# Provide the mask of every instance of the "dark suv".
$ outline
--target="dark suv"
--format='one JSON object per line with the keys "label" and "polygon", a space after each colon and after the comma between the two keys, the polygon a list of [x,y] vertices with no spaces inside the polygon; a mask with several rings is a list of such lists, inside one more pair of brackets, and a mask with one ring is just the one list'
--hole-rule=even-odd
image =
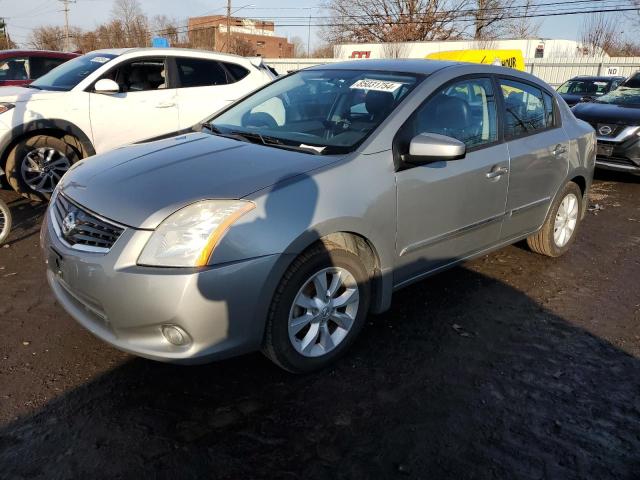
{"label": "dark suv", "polygon": [[0,86],[20,86],[28,84],[47,73],[54,68],[71,59],[79,55],[73,53],[32,50],[6,50],[0,52]]}
{"label": "dark suv", "polygon": [[578,76],[570,79],[560,86],[557,90],[560,95],[570,107],[582,101],[591,101],[615,89],[624,81],[625,77],[609,76]]}

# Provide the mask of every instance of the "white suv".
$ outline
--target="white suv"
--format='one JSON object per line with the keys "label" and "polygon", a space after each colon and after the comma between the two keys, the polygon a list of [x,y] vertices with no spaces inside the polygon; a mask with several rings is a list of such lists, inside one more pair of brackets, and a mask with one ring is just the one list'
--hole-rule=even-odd
{"label": "white suv", "polygon": [[156,49],[146,48],[95,51],[72,60],[51,71],[27,87],[0,87],[0,168],[4,168],[10,184],[16,191],[33,199],[46,199],[66,170],[76,161],[120,146],[188,128],[232,102],[275,78],[260,58],[252,59],[210,52],[181,49]]}

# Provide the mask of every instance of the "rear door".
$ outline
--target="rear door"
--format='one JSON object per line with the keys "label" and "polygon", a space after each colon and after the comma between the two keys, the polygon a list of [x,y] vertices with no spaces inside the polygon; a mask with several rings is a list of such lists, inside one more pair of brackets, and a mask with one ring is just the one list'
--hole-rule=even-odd
{"label": "rear door", "polygon": [[90,91],[90,113],[94,145],[98,154],[116,147],[178,130],[179,122],[176,90],[167,83],[167,73],[166,57],[147,57],[126,61],[117,65],[101,77],[115,80],[120,85],[120,92],[115,94],[103,94]]}
{"label": "rear door", "polygon": [[508,181],[509,158],[506,145],[500,141],[494,82],[488,77],[473,77],[447,84],[417,110],[399,133],[396,142],[400,154],[407,149],[408,142],[415,135],[428,132],[441,134],[463,141],[467,147],[466,158],[449,161],[440,161],[397,171],[397,250],[399,266],[393,279],[399,283],[487,248],[498,242],[505,209]]}
{"label": "rear door", "polygon": [[531,232],[541,226],[553,196],[559,189],[568,171],[569,145],[568,138],[561,126],[560,117],[552,95],[535,84],[509,78],[498,78],[503,100],[504,135],[509,150],[510,162],[509,189],[507,201],[507,216],[504,223],[502,234],[502,239],[509,239]]}
{"label": "rear door", "polygon": [[212,59],[208,59],[184,57],[174,57],[177,87],[177,95],[180,113],[179,123],[181,128],[187,128],[204,119],[254,89],[253,82],[249,77],[249,70],[242,66],[231,62],[222,62]]}

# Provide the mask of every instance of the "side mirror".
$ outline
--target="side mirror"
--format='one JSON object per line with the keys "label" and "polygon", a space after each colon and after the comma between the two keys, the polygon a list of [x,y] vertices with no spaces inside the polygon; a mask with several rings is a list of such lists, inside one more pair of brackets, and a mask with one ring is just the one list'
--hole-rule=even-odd
{"label": "side mirror", "polygon": [[97,81],[94,87],[94,91],[97,93],[106,94],[110,94],[119,93],[120,89],[119,85],[113,80],[109,79],[102,79]]}
{"label": "side mirror", "polygon": [[432,133],[423,133],[414,137],[411,141],[409,147],[409,154],[405,160],[408,163],[416,165],[424,164],[439,161],[455,160],[464,158],[466,154],[466,147],[464,143],[454,138],[443,135]]}

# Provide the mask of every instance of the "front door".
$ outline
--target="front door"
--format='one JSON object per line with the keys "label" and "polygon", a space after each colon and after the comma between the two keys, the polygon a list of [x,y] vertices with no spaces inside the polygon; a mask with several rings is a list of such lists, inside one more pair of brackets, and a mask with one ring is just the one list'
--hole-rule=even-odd
{"label": "front door", "polygon": [[399,154],[413,136],[427,132],[436,133],[459,139],[467,145],[467,154],[462,160],[438,161],[397,172],[397,248],[398,261],[394,281],[397,286],[422,274],[482,250],[498,242],[505,210],[508,182],[509,159],[506,145],[499,142],[496,99],[492,80],[488,78],[470,78],[456,81],[445,86],[417,110],[400,132],[398,144]]}
{"label": "front door", "polygon": [[142,58],[116,66],[101,78],[111,78],[120,85],[120,92],[115,94],[90,93],[90,114],[94,144],[97,154],[123,145],[179,130],[179,119],[176,89],[167,87],[165,79],[165,67],[166,59],[161,57],[154,58]]}
{"label": "front door", "polygon": [[551,94],[532,84],[508,79],[499,79],[504,101],[504,133],[511,160],[507,212],[501,237],[507,240],[530,233],[542,225],[554,194],[559,190],[568,170],[569,146],[568,138],[561,126],[555,103]]}

